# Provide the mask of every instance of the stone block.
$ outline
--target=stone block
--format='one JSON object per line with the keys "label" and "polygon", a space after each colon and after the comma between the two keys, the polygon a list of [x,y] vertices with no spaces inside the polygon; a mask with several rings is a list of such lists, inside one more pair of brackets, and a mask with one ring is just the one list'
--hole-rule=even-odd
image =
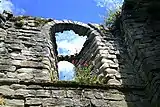
{"label": "stone block", "polygon": [[111,74],[115,75],[119,73],[116,69],[108,68],[103,71],[107,73],[105,74]]}
{"label": "stone block", "polygon": [[10,72],[6,72],[8,73],[6,74],[8,78],[16,78],[17,74],[17,73]]}
{"label": "stone block", "polygon": [[24,104],[24,100],[12,99],[5,99],[5,105],[12,107],[24,107],[25,105]]}
{"label": "stone block", "polygon": [[48,97],[48,98],[52,96],[51,93],[51,91],[49,90],[36,90],[36,97],[41,97],[45,98]]}
{"label": "stone block", "polygon": [[73,90],[67,90],[67,98],[72,98],[76,96],[77,95],[75,91]]}
{"label": "stone block", "polygon": [[125,95],[119,93],[115,93],[105,92],[103,93],[103,97],[105,100],[114,101],[120,101],[125,100]]}
{"label": "stone block", "polygon": [[19,82],[19,79],[15,78],[0,78],[0,83],[4,83],[2,84],[6,83],[4,84],[11,83],[15,83]]}
{"label": "stone block", "polygon": [[95,98],[94,93],[93,91],[85,91],[84,94],[85,97],[90,99]]}
{"label": "stone block", "polygon": [[14,95],[15,93],[15,91],[8,86],[7,85],[4,85],[0,86],[0,94],[4,95],[5,96],[10,96],[10,97]]}
{"label": "stone block", "polygon": [[11,84],[13,85],[10,85],[10,88],[15,90],[20,89],[26,89],[28,87],[25,85],[15,84]]}
{"label": "stone block", "polygon": [[102,64],[102,65],[99,69],[100,72],[105,72],[103,71],[109,67],[109,64],[107,63],[106,63]]}
{"label": "stone block", "polygon": [[20,98],[30,97],[34,97],[35,95],[29,93],[30,91],[31,90],[22,89],[18,89],[16,90],[15,91],[15,97]]}
{"label": "stone block", "polygon": [[109,63],[109,65],[112,69],[113,68],[117,69],[119,66],[119,64],[117,63]]}
{"label": "stone block", "polygon": [[37,68],[43,68],[44,66],[45,65],[41,62],[32,61],[22,60],[12,60],[11,63],[16,66],[24,67]]}
{"label": "stone block", "polygon": [[115,79],[109,79],[107,83],[107,85],[115,85],[119,86],[122,85],[121,82]]}
{"label": "stone block", "polygon": [[90,100],[85,98],[80,98],[82,99],[73,99],[74,105],[75,106],[80,107],[78,106],[82,107],[85,107],[90,106]]}
{"label": "stone block", "polygon": [[96,92],[95,90],[94,95],[96,99],[103,99],[103,92],[99,91],[101,92]]}
{"label": "stone block", "polygon": [[64,90],[52,90],[52,93],[51,91],[53,98],[62,98],[66,97],[66,91]]}
{"label": "stone block", "polygon": [[6,78],[6,74],[2,73],[0,73],[0,78]]}
{"label": "stone block", "polygon": [[67,98],[59,98],[56,103],[56,105],[61,106],[73,106],[74,102],[73,99]]}
{"label": "stone block", "polygon": [[122,101],[109,101],[108,104],[109,107],[128,107],[128,105],[126,101],[124,100]]}
{"label": "stone block", "polygon": [[42,98],[26,98],[25,106],[26,105],[31,105],[29,106],[33,105],[31,106],[36,105],[42,105]]}
{"label": "stone block", "polygon": [[97,107],[109,107],[107,105],[109,104],[103,100],[95,99],[91,99],[91,105]]}
{"label": "stone block", "polygon": [[19,75],[18,73],[16,77],[21,80],[23,81],[28,80],[32,80],[34,77],[32,73],[19,73]]}
{"label": "stone block", "polygon": [[55,98],[44,98],[42,99],[43,101],[42,106],[45,107],[57,107],[55,106],[59,107],[57,105],[57,101],[59,101]]}

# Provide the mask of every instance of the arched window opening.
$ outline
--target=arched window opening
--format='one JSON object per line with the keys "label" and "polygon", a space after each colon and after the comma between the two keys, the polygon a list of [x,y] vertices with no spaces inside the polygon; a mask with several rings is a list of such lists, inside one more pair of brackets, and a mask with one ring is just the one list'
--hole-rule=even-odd
{"label": "arched window opening", "polygon": [[73,55],[77,53],[79,53],[82,48],[84,43],[86,40],[87,36],[79,36],[78,34],[74,34],[76,33],[72,30],[68,31],[63,31],[63,33],[60,32],[56,33],[56,41],[58,48],[57,47],[58,51],[58,55],[65,55],[63,56],[68,55]]}
{"label": "arched window opening", "polygon": [[65,80],[69,81],[74,80],[75,76],[75,69],[74,71],[75,66],[71,63],[67,61],[62,61],[58,62],[58,68],[59,76],[59,80]]}
{"label": "arched window opening", "polygon": [[[63,31],[63,33],[59,32],[54,34],[56,35],[56,41],[57,45],[58,55],[65,56],[63,57],[68,56],[69,56],[73,55],[78,54],[81,50],[85,41],[86,41],[87,36],[80,36],[77,34],[72,30],[68,31]],[[67,60],[63,59],[65,60],[59,62],[58,65],[59,80],[65,80],[70,81],[75,79],[75,67],[72,63],[67,61]]]}

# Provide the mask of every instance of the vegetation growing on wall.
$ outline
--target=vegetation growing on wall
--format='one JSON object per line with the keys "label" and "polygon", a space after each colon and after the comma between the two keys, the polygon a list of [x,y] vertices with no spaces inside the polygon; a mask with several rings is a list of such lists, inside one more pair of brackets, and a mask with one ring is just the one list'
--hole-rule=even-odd
{"label": "vegetation growing on wall", "polygon": [[16,17],[12,17],[8,20],[15,22],[14,25],[19,28],[20,28],[24,25],[26,24],[25,21],[29,16],[18,16]]}
{"label": "vegetation growing on wall", "polygon": [[[24,20],[28,20],[29,18],[33,18],[29,16],[19,16],[17,17],[12,17],[10,20],[15,22],[15,26],[20,28],[24,25],[28,25],[28,22]],[[35,27],[42,26],[46,23],[50,21],[51,21],[51,19],[47,19],[49,20],[41,18],[37,17],[36,17],[32,19],[34,20],[34,25],[37,26]]]}
{"label": "vegetation growing on wall", "polygon": [[[57,75],[52,72],[50,72],[50,78],[51,82],[56,83],[65,83],[69,82],[70,84],[74,83],[72,84],[83,85],[94,85],[103,84],[102,81],[100,81],[97,75],[92,75],[92,68],[93,66],[87,63],[83,63],[79,64],[79,66],[75,67],[74,66],[75,71],[75,75],[73,80],[58,80],[57,82],[57,79],[54,79],[54,75]],[[76,63],[73,63],[74,61],[72,60],[72,63],[75,64]]]}
{"label": "vegetation growing on wall", "polygon": [[75,75],[75,81],[81,84],[100,84],[100,80],[99,82],[98,77],[97,75],[91,75],[92,66],[86,63],[82,64],[81,63],[80,67],[75,67],[76,74]]}
{"label": "vegetation growing on wall", "polygon": [[119,9],[117,10],[114,12],[115,11],[110,11],[109,16],[109,17],[105,19],[105,23],[107,27],[111,28],[115,23],[115,21],[119,18],[121,14],[121,10]]}
{"label": "vegetation growing on wall", "polygon": [[3,97],[2,96],[1,94],[0,97],[0,105],[5,105],[5,102]]}
{"label": "vegetation growing on wall", "polygon": [[35,23],[34,21],[35,26],[38,26],[43,25],[48,22],[48,20],[40,18],[36,17],[38,18],[35,18]]}
{"label": "vegetation growing on wall", "polygon": [[15,26],[21,28],[24,24],[24,20],[18,20],[15,22]]}
{"label": "vegetation growing on wall", "polygon": [[106,13],[107,13],[104,18],[104,24],[109,28],[110,28],[114,25],[116,20],[120,17],[121,11],[121,7],[123,3],[123,0],[102,0],[104,1],[99,0],[102,2],[99,3],[101,7],[105,7],[106,9]]}

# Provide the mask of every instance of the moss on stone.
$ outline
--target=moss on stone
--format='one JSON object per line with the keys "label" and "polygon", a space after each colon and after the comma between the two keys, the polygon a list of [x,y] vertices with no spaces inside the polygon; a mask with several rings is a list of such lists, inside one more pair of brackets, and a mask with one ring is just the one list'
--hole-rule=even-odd
{"label": "moss on stone", "polygon": [[5,105],[5,101],[2,95],[0,97],[0,105]]}
{"label": "moss on stone", "polygon": [[42,26],[46,23],[52,20],[53,19],[47,19],[49,20],[37,17],[25,16],[18,16],[16,17],[12,17],[10,20],[10,21],[15,22],[15,26],[20,27],[21,27],[26,24],[26,25],[28,24],[23,22],[26,20],[27,20],[31,19],[34,20],[35,27],[41,26],[42,24]]}
{"label": "moss on stone", "polygon": [[24,25],[26,24],[25,21],[26,20],[31,16],[16,16],[18,17],[13,17],[9,20],[15,22],[14,25],[19,28],[20,28]]}
{"label": "moss on stone", "polygon": [[51,83],[55,86],[61,86],[66,87],[64,86],[71,87],[89,87],[93,88],[91,87],[95,88],[98,87],[96,88],[100,87],[104,87],[103,88],[107,86],[105,84],[97,83],[83,83],[85,82],[81,83],[83,82],[71,81],[52,81]]}
{"label": "moss on stone", "polygon": [[24,24],[24,20],[19,20],[21,21],[16,21],[14,25],[19,28],[21,28]]}
{"label": "moss on stone", "polygon": [[36,17],[38,18],[35,18],[35,22],[34,22],[36,27],[42,25],[42,26],[48,22],[48,20],[40,18]]}
{"label": "moss on stone", "polygon": [[16,21],[26,20],[31,16],[17,16],[10,18],[10,22],[11,21],[15,22]]}

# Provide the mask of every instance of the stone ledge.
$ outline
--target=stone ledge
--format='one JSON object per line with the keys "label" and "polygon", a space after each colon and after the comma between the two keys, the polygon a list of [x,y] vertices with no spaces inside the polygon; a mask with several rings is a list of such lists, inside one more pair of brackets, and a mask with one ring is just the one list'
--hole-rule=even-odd
{"label": "stone ledge", "polygon": [[15,81],[9,81],[3,82],[5,81],[0,81],[0,84],[3,85],[19,84],[22,85],[37,85],[42,86],[45,90],[45,88],[51,90],[52,90],[52,86],[53,88],[56,87],[65,87],[66,89],[66,87],[70,88],[68,87],[75,88],[82,88],[97,89],[116,89],[122,91],[126,91],[137,90],[141,90],[141,91],[145,89],[145,86],[135,86],[131,87],[133,86],[123,85],[118,86],[116,85],[97,84],[83,84],[73,81],[62,81],[46,82],[31,82]]}

